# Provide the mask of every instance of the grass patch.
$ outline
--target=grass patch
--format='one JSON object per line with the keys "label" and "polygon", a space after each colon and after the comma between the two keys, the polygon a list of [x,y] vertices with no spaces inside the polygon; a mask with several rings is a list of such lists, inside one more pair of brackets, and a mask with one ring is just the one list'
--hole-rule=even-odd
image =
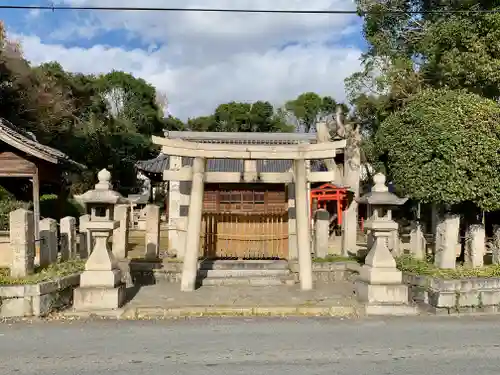
{"label": "grass patch", "polygon": [[313,262],[316,263],[331,263],[350,262],[360,262],[360,259],[356,257],[348,257],[337,255],[328,255],[324,258],[313,258]]}
{"label": "grass patch", "polygon": [[16,278],[10,277],[10,269],[0,269],[0,285],[26,285],[55,280],[59,278],[77,273],[83,271],[85,266],[85,261],[79,259],[77,260],[72,260],[53,264],[46,268],[37,267],[34,274],[28,276],[23,278]]}
{"label": "grass patch", "polygon": [[500,277],[500,265],[491,265],[478,268],[468,268],[461,265],[457,265],[456,269],[441,269],[436,267],[431,263],[422,260],[418,260],[408,255],[403,255],[403,256],[396,258],[397,268],[404,272],[418,275],[422,275],[445,279],[480,278],[493,278]]}

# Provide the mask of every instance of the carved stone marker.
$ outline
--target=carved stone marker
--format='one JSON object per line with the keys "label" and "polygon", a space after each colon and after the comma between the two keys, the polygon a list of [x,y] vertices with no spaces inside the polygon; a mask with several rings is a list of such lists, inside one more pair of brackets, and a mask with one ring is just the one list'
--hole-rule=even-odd
{"label": "carved stone marker", "polygon": [[58,235],[57,220],[49,218],[46,218],[42,220],[41,219],[39,228],[40,232],[40,258],[39,263],[41,267],[45,267],[49,265],[57,262],[58,252]]}
{"label": "carved stone marker", "polygon": [[10,269],[10,275],[13,277],[26,277],[34,272],[35,248],[34,218],[32,212],[24,209],[17,209],[17,210],[10,212],[10,245],[12,252],[12,261]]}

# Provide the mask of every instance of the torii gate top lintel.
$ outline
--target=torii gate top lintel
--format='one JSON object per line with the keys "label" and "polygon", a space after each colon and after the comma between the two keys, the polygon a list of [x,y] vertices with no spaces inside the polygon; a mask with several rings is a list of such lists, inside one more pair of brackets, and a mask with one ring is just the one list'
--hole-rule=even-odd
{"label": "torii gate top lintel", "polygon": [[326,159],[335,158],[336,154],[345,148],[346,144],[345,140],[312,144],[280,145],[247,145],[225,144],[211,144],[187,141],[153,136],[152,140],[154,144],[162,146],[162,153],[169,155],[187,157],[199,157],[209,159],[215,158],[228,159],[259,160],[273,159],[274,160],[299,160]]}

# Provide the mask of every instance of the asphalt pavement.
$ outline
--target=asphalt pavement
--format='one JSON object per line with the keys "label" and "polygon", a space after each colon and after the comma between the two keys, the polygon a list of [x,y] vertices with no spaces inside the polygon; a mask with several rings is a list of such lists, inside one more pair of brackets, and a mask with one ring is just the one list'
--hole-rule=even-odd
{"label": "asphalt pavement", "polygon": [[185,320],[136,321],[66,321],[0,324],[0,375],[6,375],[161,375],[187,374],[192,375],[284,374],[291,375],[364,375],[497,375],[500,371],[500,321],[499,317],[483,318],[418,317],[378,319],[297,318],[278,319],[256,318],[200,318]]}

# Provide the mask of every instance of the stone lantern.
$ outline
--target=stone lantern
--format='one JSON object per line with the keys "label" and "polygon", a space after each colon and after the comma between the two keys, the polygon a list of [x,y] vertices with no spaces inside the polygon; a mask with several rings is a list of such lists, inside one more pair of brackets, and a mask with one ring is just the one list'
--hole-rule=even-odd
{"label": "stone lantern", "polygon": [[74,290],[74,308],[78,310],[119,308],[123,303],[125,298],[125,287],[121,280],[121,272],[110,248],[108,241],[113,232],[119,225],[118,221],[113,220],[114,208],[116,204],[129,202],[117,192],[112,190],[110,172],[103,168],[98,174],[98,182],[93,190],[88,191],[79,197],[84,204],[90,216],[87,228],[95,240],[93,249],[85,265],[85,269],[80,278],[80,287]]}
{"label": "stone lantern", "polygon": [[415,309],[410,309],[408,305],[408,287],[402,284],[402,273],[397,269],[395,260],[388,247],[388,239],[398,228],[398,224],[392,220],[392,209],[405,203],[408,198],[400,198],[389,192],[384,174],[379,173],[374,176],[375,184],[370,192],[358,199],[358,203],[369,205],[373,214],[366,224],[366,228],[371,231],[373,241],[365,260],[365,264],[361,267],[356,285],[356,291],[358,299],[367,304],[367,313],[376,314],[413,313]]}

